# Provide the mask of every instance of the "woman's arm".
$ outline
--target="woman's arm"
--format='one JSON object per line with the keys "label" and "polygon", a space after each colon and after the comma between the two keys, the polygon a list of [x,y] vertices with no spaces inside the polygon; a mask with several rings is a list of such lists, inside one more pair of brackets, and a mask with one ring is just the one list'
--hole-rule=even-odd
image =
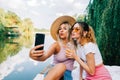
{"label": "woman's arm", "polygon": [[81,65],[80,66],[80,80],[83,80],[83,75],[82,77],[83,73],[83,69]]}
{"label": "woman's arm", "polygon": [[40,61],[44,61],[48,58],[53,54],[56,52],[56,48],[58,47],[58,43],[56,42],[52,44],[48,50],[48,51],[45,52],[44,50],[36,50],[38,51],[34,50],[43,46],[42,45],[36,46],[30,50],[30,57],[35,60]]}
{"label": "woman's arm", "polygon": [[95,66],[94,53],[89,53],[86,55],[87,63],[87,64],[83,62],[75,52],[75,51],[67,49],[66,51],[66,55],[68,58],[72,58],[76,60],[81,66],[85,71],[91,75],[94,75],[95,71]]}
{"label": "woman's arm", "polygon": [[78,56],[75,56],[75,60],[79,63],[84,70],[91,75],[94,75],[95,71],[95,65],[94,54],[93,53],[89,53],[87,55],[86,54],[87,64],[82,61]]}

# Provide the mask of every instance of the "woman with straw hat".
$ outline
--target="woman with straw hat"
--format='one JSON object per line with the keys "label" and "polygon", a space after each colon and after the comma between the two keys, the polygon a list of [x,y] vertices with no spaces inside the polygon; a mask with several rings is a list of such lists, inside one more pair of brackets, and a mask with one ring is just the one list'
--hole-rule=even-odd
{"label": "woman with straw hat", "polygon": [[[36,46],[30,50],[30,57],[35,60],[40,61],[44,61],[50,57],[50,56],[54,55],[53,58],[53,68],[49,71],[45,77],[45,79],[43,80],[60,80],[61,77],[64,76],[64,80],[73,80],[72,77],[71,72],[73,68],[73,65],[74,61],[75,60],[66,58],[65,53],[66,45],[69,41],[69,32],[71,28],[72,25],[74,24],[75,20],[73,17],[69,16],[62,16],[58,18],[52,23],[52,24],[50,32],[51,32],[51,35],[56,42],[53,43],[48,50],[49,51],[44,52],[46,51],[42,50],[36,51],[36,49],[42,47],[42,45]],[[45,54],[43,53],[45,52]],[[35,53],[37,54],[34,54]]]}

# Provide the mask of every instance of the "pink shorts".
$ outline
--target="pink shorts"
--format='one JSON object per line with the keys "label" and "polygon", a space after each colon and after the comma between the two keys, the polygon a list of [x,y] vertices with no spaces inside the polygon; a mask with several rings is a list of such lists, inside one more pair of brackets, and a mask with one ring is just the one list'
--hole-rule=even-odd
{"label": "pink shorts", "polygon": [[101,66],[96,67],[95,71],[96,71],[94,75],[93,76],[88,74],[86,76],[85,80],[112,80],[111,76],[108,71],[105,67],[104,65],[99,65]]}

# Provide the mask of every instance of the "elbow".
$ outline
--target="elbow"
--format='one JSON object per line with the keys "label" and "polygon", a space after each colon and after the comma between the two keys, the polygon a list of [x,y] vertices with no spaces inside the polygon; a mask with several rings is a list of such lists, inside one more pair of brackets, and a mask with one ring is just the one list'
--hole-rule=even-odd
{"label": "elbow", "polygon": [[96,74],[94,73],[90,73],[91,76],[94,76]]}
{"label": "elbow", "polygon": [[89,74],[92,76],[96,75],[95,74],[95,71],[91,71]]}

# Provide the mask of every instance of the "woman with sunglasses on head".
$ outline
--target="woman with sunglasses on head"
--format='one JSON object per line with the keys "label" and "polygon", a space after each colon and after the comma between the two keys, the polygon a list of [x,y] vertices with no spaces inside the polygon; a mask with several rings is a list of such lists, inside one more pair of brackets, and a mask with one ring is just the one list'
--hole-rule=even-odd
{"label": "woman with sunglasses on head", "polygon": [[75,39],[77,43],[76,48],[77,46],[77,51],[72,51],[68,49],[66,51],[66,56],[69,58],[74,58],[80,65],[80,80],[82,80],[83,79],[82,74],[83,70],[85,70],[86,74],[85,80],[112,80],[112,79],[108,71],[105,67],[103,63],[102,57],[97,44],[95,38],[93,29],[88,24],[84,22],[76,22],[73,26],[71,30],[71,37],[74,41]]}
{"label": "woman with sunglasses on head", "polygon": [[35,49],[42,47],[41,45],[37,46],[36,46],[30,50],[30,57],[35,60],[40,61],[44,61],[49,58],[49,57],[53,55],[53,62],[52,66],[53,66],[51,70],[50,68],[50,72],[49,70],[44,79],[45,80],[62,80],[60,79],[63,75],[64,76],[64,80],[73,80],[72,77],[71,72],[73,68],[73,66],[74,60],[72,59],[66,58],[65,54],[66,45],[69,41],[69,33],[71,28],[71,24],[72,26],[75,22],[75,19],[69,16],[62,16],[58,18],[57,18],[53,23],[51,27],[51,31],[50,31],[53,38],[56,42],[53,43],[48,50],[48,52],[47,50],[44,54],[44,50],[35,51],[37,50]]}

